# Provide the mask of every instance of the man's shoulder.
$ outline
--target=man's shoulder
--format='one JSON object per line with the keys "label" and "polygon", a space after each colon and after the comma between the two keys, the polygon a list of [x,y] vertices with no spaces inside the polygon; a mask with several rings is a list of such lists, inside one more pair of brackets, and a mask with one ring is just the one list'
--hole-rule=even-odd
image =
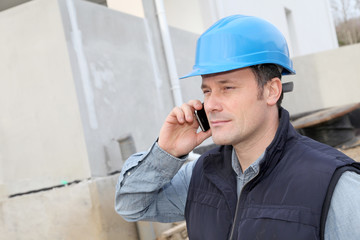
{"label": "man's shoulder", "polygon": [[348,156],[343,153],[339,150],[335,148],[325,144],[319,142],[304,136],[301,136],[294,142],[289,147],[287,151],[288,156],[294,163],[296,162],[302,166],[306,166],[307,172],[315,174],[327,172],[332,173],[336,169],[343,166],[349,165],[356,164],[356,162]]}
{"label": "man's shoulder", "polygon": [[317,141],[305,136],[300,136],[302,137],[297,138],[296,142],[293,145],[294,150],[298,151],[303,154],[307,156],[313,156],[319,158],[329,158],[334,159],[332,158],[342,159],[353,160],[349,157],[336,148],[323,143]]}

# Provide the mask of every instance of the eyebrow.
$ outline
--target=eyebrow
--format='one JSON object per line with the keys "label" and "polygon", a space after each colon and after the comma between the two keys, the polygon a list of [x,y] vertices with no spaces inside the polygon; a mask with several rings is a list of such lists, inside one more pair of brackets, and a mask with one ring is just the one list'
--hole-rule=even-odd
{"label": "eyebrow", "polygon": [[[223,79],[225,80],[220,80],[216,81],[216,83],[221,85],[229,83],[233,83],[236,81],[229,79]],[[201,85],[201,89],[207,88],[209,86],[206,84],[202,83]]]}

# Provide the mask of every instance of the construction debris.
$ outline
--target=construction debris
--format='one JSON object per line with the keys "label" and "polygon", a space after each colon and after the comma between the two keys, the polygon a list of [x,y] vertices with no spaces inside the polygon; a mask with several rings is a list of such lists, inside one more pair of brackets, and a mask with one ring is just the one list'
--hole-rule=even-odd
{"label": "construction debris", "polygon": [[354,126],[353,121],[350,119],[357,116],[351,115],[349,114],[355,112],[353,111],[360,109],[360,103],[354,103],[341,106],[329,108],[305,114],[291,122],[295,129],[296,129],[302,134],[318,141],[329,145],[338,148],[342,148],[342,149],[354,147],[360,145],[360,137],[356,135],[358,134],[358,130],[357,126]]}
{"label": "construction debris", "polygon": [[186,225],[186,222],[182,222],[178,224],[175,223],[173,227],[163,232],[159,238],[157,239],[160,240],[188,240]]}

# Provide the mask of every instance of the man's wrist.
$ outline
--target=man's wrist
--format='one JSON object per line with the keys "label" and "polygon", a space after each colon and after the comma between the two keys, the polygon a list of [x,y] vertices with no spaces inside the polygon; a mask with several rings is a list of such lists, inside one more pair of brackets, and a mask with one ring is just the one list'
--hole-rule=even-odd
{"label": "man's wrist", "polygon": [[154,169],[159,172],[165,177],[171,179],[177,172],[186,161],[187,159],[187,155],[183,158],[178,158],[174,156],[173,156],[159,147],[158,143],[155,143],[155,144],[149,154],[148,158],[152,160],[146,162],[146,164],[153,169]]}
{"label": "man's wrist", "polygon": [[180,156],[176,156],[163,149],[159,144],[158,141],[155,143],[154,150],[156,151],[160,151],[162,153],[167,155],[168,157],[179,160],[186,160],[188,156],[188,154],[187,154]]}

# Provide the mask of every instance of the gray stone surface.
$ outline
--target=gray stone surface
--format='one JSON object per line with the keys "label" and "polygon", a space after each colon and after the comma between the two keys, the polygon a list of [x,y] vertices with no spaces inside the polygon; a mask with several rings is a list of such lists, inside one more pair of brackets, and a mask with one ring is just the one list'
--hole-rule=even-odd
{"label": "gray stone surface", "polygon": [[16,197],[0,201],[0,240],[7,240],[11,239],[16,240],[62,239],[75,239],[98,240],[102,239],[113,240],[123,239],[130,240],[137,240],[138,237],[135,223],[130,223],[126,222],[118,215],[114,212],[114,190],[118,175],[109,177],[99,178],[93,180],[85,181],[67,186],[50,190]]}

